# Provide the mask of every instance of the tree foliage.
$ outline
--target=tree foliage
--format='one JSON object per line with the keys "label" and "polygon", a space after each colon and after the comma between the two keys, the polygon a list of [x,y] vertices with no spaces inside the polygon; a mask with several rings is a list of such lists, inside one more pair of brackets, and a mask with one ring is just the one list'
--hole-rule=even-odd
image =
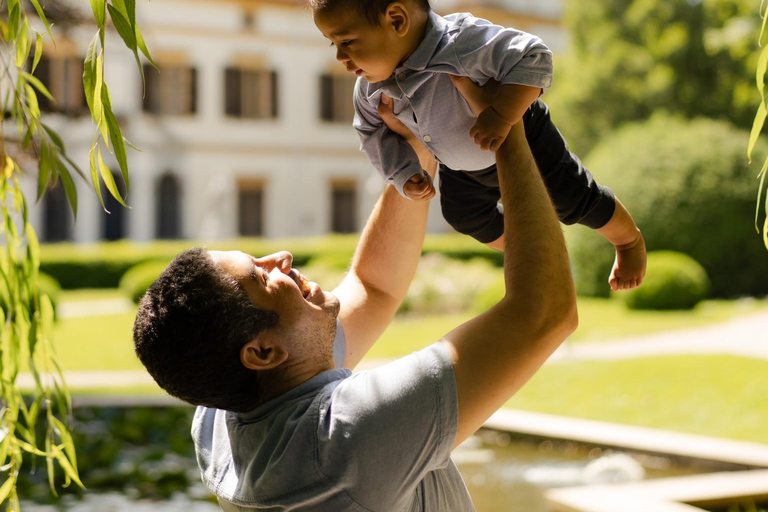
{"label": "tree foliage", "polygon": [[[44,8],[38,0],[8,0],[3,3],[0,24],[0,87],[2,91],[0,117],[0,232],[4,242],[0,256],[0,413],[0,509],[12,511],[21,510],[16,485],[23,460],[28,457],[44,457],[50,485],[54,493],[57,469],[63,473],[65,486],[73,482],[82,486],[78,473],[75,448],[68,424],[71,406],[70,399],[51,339],[54,312],[50,298],[40,291],[40,250],[35,232],[28,220],[28,204],[20,183],[30,175],[37,175],[37,200],[41,198],[49,187],[61,180],[73,212],[77,214],[77,191],[73,179],[88,177],[67,154],[62,138],[44,121],[38,98],[42,95],[50,101],[56,100],[34,72],[43,55],[45,38],[55,44],[54,31],[46,13],[66,13],[59,3],[51,0]],[[101,183],[124,205],[113,177],[103,160],[103,151],[111,151],[119,164],[127,192],[129,181],[125,141],[112,110],[109,90],[104,78],[106,33],[113,27],[139,62],[139,51],[151,60],[135,19],[135,0],[89,0],[97,30],[86,56],[83,81],[86,98],[96,127],[90,154],[90,181],[102,204]],[[17,384],[18,373],[28,368],[34,377],[35,387],[31,397],[24,397]],[[38,438],[36,424],[46,426],[44,439]]]}
{"label": "tree foliage", "polygon": [[760,29],[760,20],[752,0],[571,0],[566,3],[565,23],[571,38],[568,52],[558,64],[555,85],[551,94],[554,114],[575,149],[585,155],[601,137],[626,122],[644,120],[659,109],[689,118],[706,117],[727,120],[742,128],[749,128],[753,116],[755,100],[753,75],[757,60],[753,47]]}

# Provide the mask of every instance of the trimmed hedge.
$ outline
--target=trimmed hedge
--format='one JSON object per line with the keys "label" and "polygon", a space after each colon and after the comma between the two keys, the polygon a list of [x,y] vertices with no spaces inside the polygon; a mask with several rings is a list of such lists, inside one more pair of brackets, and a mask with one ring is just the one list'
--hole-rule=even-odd
{"label": "trimmed hedge", "polygon": [[[689,121],[667,116],[654,116],[650,121],[621,128],[592,151],[586,161],[598,181],[612,188],[625,205],[643,233],[648,250],[670,250],[688,254],[704,267],[711,280],[711,295],[716,298],[729,298],[741,296],[763,296],[768,294],[768,253],[754,227],[754,219],[757,182],[749,177],[757,175],[760,162],[768,150],[765,140],[758,141],[755,165],[749,167],[745,155],[747,133],[724,122],[701,119]],[[613,247],[589,229],[569,228],[567,233],[578,293],[582,295],[605,296],[609,294],[608,277],[614,257]]]}
{"label": "trimmed hedge", "polygon": [[[77,245],[69,243],[44,245],[41,251],[41,270],[54,277],[64,289],[93,288],[115,288],[120,286],[120,280],[129,269],[141,263],[155,261],[170,261],[180,252],[196,245],[204,245],[210,249],[237,250],[256,255],[264,255],[287,249],[294,255],[294,266],[316,265],[336,270],[345,270],[349,265],[358,240],[358,235],[332,235],[320,237],[278,240],[242,239],[205,244],[195,241],[160,241],[144,244],[125,241],[83,245]],[[470,260],[476,258],[486,259],[496,266],[501,266],[503,258],[500,252],[489,249],[470,238],[462,235],[430,235],[425,239],[424,253],[440,253],[453,259]]]}
{"label": "trimmed hedge", "polygon": [[162,261],[151,261],[140,263],[132,267],[124,274],[120,280],[119,287],[136,305],[149,287],[160,275],[169,263],[169,261]]}
{"label": "trimmed hedge", "polygon": [[685,310],[694,308],[698,303],[706,297],[710,284],[707,274],[703,267],[691,257],[681,253],[670,251],[657,251],[648,253],[648,263],[646,276],[642,285],[634,290],[622,292],[621,296],[629,309],[642,310]]}

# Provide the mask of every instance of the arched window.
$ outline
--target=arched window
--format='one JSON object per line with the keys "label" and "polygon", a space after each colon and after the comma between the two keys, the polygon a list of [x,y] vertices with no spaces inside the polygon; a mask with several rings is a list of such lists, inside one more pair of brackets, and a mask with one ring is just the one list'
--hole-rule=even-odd
{"label": "arched window", "polygon": [[[113,241],[125,238],[125,228],[126,208],[119,203],[106,188],[102,183],[102,195],[106,208],[110,213],[103,212],[102,237],[104,240]],[[112,172],[113,177],[116,183],[121,196],[125,197],[125,187],[120,173]]]}
{"label": "arched window", "polygon": [[177,177],[170,173],[166,173],[157,181],[156,202],[156,238],[163,239],[176,239],[181,237],[181,224],[180,213],[181,205],[180,188]]}
{"label": "arched window", "polygon": [[43,199],[43,219],[42,240],[46,242],[57,242],[72,240],[72,231],[73,221],[71,212],[66,193],[60,179],[55,186],[48,189]]}

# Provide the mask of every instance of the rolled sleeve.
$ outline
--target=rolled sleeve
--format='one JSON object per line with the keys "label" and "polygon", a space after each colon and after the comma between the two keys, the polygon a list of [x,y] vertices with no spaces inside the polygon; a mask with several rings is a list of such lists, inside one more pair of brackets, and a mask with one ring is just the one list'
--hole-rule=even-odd
{"label": "rolled sleeve", "polygon": [[553,76],[552,53],[539,37],[511,28],[502,27],[474,17],[467,17],[464,21],[455,41],[456,58],[460,65],[468,76],[478,78],[491,78],[505,84],[517,84],[546,89],[552,86]]}
{"label": "rolled sleeve", "polygon": [[[422,173],[422,169],[416,154],[406,141],[388,128],[379,115],[377,109],[365,93],[362,81],[358,80],[355,87],[354,102],[354,116],[353,125],[361,141],[360,149],[366,154],[370,161],[385,181],[395,187],[405,198],[404,185],[412,176]],[[378,96],[373,101],[378,101]]]}

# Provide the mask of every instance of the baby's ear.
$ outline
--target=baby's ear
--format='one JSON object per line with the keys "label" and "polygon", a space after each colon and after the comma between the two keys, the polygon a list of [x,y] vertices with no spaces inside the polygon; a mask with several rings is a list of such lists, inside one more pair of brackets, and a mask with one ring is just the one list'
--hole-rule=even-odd
{"label": "baby's ear", "polygon": [[393,28],[396,34],[401,37],[407,34],[410,27],[411,18],[407,6],[400,2],[394,2],[389,5],[385,13],[385,23]]}

